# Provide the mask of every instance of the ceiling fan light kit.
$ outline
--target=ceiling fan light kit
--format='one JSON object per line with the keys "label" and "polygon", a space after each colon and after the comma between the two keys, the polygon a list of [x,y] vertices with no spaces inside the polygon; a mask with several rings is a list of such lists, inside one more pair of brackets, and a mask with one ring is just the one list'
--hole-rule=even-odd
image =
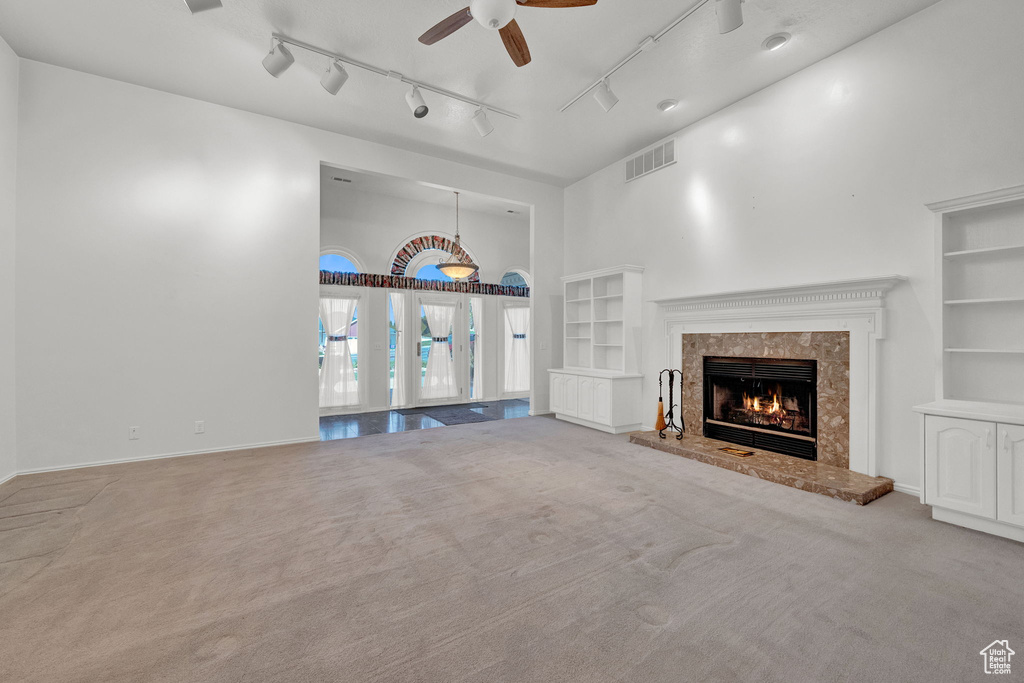
{"label": "ceiling fan light kit", "polygon": [[595,5],[598,0],[471,0],[471,5],[440,21],[420,36],[419,41],[426,45],[431,45],[447,37],[467,24],[474,19],[485,28],[492,30],[498,30],[506,50],[516,66],[521,67],[531,62],[531,56],[525,38],[515,19],[516,12],[519,6],[539,8],[571,8]]}
{"label": "ceiling fan light kit", "polygon": [[497,30],[504,27],[514,19],[517,6],[516,0],[472,0],[469,9],[473,18],[484,27],[491,30]]}
{"label": "ceiling fan light kit", "polygon": [[295,61],[293,56],[290,51],[286,48],[282,42],[277,41],[274,45],[270,52],[264,59],[262,63],[270,75],[276,78],[286,71]]}
{"label": "ceiling fan light kit", "polygon": [[221,0],[185,0],[186,5],[192,14],[213,9],[221,8],[222,4]]}

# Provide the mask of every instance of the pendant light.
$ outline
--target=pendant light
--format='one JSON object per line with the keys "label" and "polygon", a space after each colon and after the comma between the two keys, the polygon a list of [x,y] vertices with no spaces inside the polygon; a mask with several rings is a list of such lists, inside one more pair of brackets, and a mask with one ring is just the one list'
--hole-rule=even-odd
{"label": "pendant light", "polygon": [[467,260],[463,261],[458,254],[461,250],[461,245],[459,229],[459,192],[455,192],[456,202],[456,225],[455,246],[450,257],[437,266],[438,270],[448,276],[454,281],[459,281],[470,277],[479,270],[478,266],[466,255]]}

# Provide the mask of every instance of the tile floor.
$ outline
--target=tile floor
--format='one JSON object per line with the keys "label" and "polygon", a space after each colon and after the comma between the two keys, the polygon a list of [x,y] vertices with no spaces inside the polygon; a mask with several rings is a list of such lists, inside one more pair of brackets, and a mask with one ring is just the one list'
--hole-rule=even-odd
{"label": "tile floor", "polygon": [[[385,411],[346,415],[324,416],[320,418],[320,441],[335,440],[377,434],[403,432],[447,426],[443,423],[427,414],[428,408],[419,408],[401,411]],[[507,400],[471,403],[460,406],[445,406],[447,410],[457,413],[460,409],[482,415],[491,420],[496,420],[527,417],[529,413],[529,401],[525,399],[511,399]]]}

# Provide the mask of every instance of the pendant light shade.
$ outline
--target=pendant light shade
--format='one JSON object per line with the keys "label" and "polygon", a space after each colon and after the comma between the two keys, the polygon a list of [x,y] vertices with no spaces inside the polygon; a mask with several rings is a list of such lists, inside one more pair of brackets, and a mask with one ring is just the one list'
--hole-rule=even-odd
{"label": "pendant light shade", "polygon": [[459,230],[459,193],[455,191],[456,201],[456,223],[455,246],[450,257],[437,266],[438,270],[456,281],[462,280],[470,277],[480,269],[468,256],[464,262],[460,257],[458,253],[462,251]]}
{"label": "pendant light shade", "polygon": [[276,78],[286,71],[295,61],[290,51],[279,41],[278,41],[262,62],[267,71]]}
{"label": "pendant light shade", "polygon": [[335,60],[329,65],[327,70],[321,80],[321,85],[326,91],[332,95],[337,95],[348,79],[349,75],[340,61]]}
{"label": "pendant light shade", "polygon": [[716,11],[721,35],[726,34],[738,28],[743,25],[742,4],[743,0],[716,0]]}

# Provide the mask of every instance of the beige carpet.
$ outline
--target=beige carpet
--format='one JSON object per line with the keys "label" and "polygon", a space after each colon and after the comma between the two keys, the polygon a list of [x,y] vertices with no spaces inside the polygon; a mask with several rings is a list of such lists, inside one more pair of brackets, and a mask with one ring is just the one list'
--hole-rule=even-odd
{"label": "beige carpet", "polygon": [[934,522],[912,497],[894,493],[864,508],[761,481],[545,418],[525,418],[300,446],[149,462],[22,477],[0,488],[0,681],[275,681],[570,682],[787,681],[985,681],[979,651],[998,637],[1022,654],[1009,681],[1024,678],[1024,545]]}

